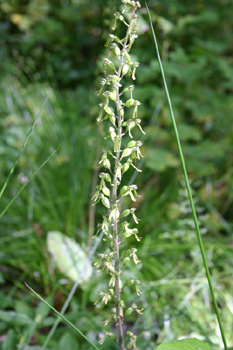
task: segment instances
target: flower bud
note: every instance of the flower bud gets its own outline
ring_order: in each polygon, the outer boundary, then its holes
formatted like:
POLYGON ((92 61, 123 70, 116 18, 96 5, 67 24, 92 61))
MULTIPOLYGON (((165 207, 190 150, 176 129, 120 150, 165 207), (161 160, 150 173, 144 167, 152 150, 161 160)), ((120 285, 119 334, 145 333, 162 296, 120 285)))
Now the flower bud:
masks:
POLYGON ((117 46, 115 46, 113 50, 113 52, 115 55, 116 56, 120 56, 121 52, 120 48, 117 46))
POLYGON ((129 164, 125 163, 122 168, 122 174, 124 174, 129 168, 129 164))
POLYGON ((123 75, 127 74, 129 69, 129 65, 128 64, 124 64, 122 70, 122 75, 123 75))
POLYGON ((110 191, 106 186, 102 188, 102 192, 107 196, 109 197, 110 195, 110 191))
POLYGON ((109 210, 110 208, 110 202, 108 198, 104 196, 101 198, 101 199, 104 206, 108 208, 109 210))
POLYGON ((121 218, 128 216, 131 212, 129 209, 126 209, 126 211, 125 209, 121 215, 121 218))
POLYGON ((127 100, 125 104, 126 107, 130 107, 134 105, 134 101, 136 101, 132 98, 128 100, 127 100))
POLYGON ((125 313, 125 317, 126 316, 130 315, 133 311, 133 309, 131 307, 127 309, 125 313))
POLYGON ((123 266, 127 266, 130 261, 130 259, 131 258, 128 257, 124 258, 123 262, 123 266))
POLYGON ((122 158, 123 158, 128 156, 132 153, 133 149, 129 148, 127 148, 123 151, 121 159, 122 158))
POLYGON ((137 144, 137 142, 135 141, 130 141, 127 145, 126 147, 129 148, 135 147, 137 144))
POLYGON ((110 170, 111 166, 110 161, 108 159, 104 159, 106 160, 103 160, 103 166, 108 169, 110 170))
POLYGON ((131 337, 133 336, 133 333, 131 331, 127 331, 126 334, 126 336, 131 337))
POLYGON ((125 284, 125 286, 133 286, 131 285, 135 284, 135 280, 131 279, 129 280, 127 280, 125 284))

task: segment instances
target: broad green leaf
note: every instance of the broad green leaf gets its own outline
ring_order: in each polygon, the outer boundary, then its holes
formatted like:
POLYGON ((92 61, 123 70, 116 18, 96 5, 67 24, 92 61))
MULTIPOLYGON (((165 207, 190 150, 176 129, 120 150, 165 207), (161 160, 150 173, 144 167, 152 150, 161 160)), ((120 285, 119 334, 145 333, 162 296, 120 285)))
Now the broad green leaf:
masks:
POLYGON ((32 319, 34 318, 34 312, 32 307, 26 302, 22 300, 17 300, 17 302, 16 300, 14 304, 15 306, 15 311, 20 314, 23 314, 27 316, 32 319))
POLYGON ((195 338, 191 339, 186 339, 169 343, 164 343, 160 344, 157 348, 157 350, 213 350, 208 344, 195 338))
POLYGON ((179 124, 178 127, 180 139, 184 141, 190 140, 193 141, 200 141, 202 136, 201 133, 197 127, 189 125, 183 124, 179 124))
POLYGON ((0 309, 7 308, 12 308, 14 307, 14 303, 12 297, 8 294, 9 295, 4 295, 4 294, 1 290, 0 292, 0 309))
POLYGON ((6 339, 5 340, 3 344, 3 350, 15 350, 16 348, 16 338, 14 330, 10 329, 11 330, 8 330, 6 339))
MULTIPOLYGON (((87 258, 87 256, 83 249, 76 243, 74 239, 69 238, 57 231, 49 231, 47 237, 47 246, 48 250, 54 259, 57 267, 63 273, 71 280, 75 282, 78 278, 82 270, 87 258)), ((92 267, 89 261, 84 273, 80 283, 87 282, 92 274, 92 267)))
MULTIPOLYGON (((20 345, 19 350, 25 350, 25 348, 35 333, 37 329, 44 319, 48 314, 50 311, 50 309, 45 303, 41 302, 38 306, 35 313, 35 318, 33 313, 33 317, 34 319, 31 323, 25 330, 25 331, 21 333, 20 341, 20 345)), ((47 299, 49 303, 52 303, 53 301, 54 300, 50 297, 47 298, 47 299)), ((23 305, 24 307, 23 303, 21 307, 22 309, 22 313, 25 313, 23 309, 23 305)))
POLYGON ((176 167, 180 164, 178 160, 170 151, 162 149, 148 149, 147 157, 145 162, 147 167, 153 170, 158 171, 163 171, 170 167, 176 167))
MULTIPOLYGON (((40 302, 36 310, 36 315, 35 319, 36 323, 41 323, 48 315, 50 311, 50 308, 45 304, 46 303, 40 302)), ((53 305, 53 298, 51 297, 49 297, 45 299, 52 305, 53 305)))
POLYGON ((4 311, 0 310, 0 320, 6 322, 6 323, 10 323, 14 325, 29 325, 32 321, 32 319, 27 316, 27 315, 15 312, 16 311, 4 311))
POLYGON ((58 350, 62 350, 66 349, 67 350, 71 350, 78 349, 78 343, 76 339, 71 333, 67 332, 62 337, 59 343, 59 347, 58 350))
POLYGON ((174 26, 172 22, 171 22, 165 18, 161 16, 157 16, 157 19, 158 25, 165 34, 167 34, 173 30, 174 26))

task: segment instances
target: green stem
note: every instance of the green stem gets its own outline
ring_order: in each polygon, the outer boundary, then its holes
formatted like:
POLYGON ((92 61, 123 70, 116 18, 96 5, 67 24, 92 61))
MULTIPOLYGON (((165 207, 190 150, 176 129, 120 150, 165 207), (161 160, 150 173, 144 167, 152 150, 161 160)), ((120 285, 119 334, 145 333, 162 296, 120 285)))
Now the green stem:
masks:
POLYGON ((8 204, 4 210, 0 213, 0 219, 3 216, 11 205, 19 195, 22 191, 28 184, 32 179, 39 171, 50 159, 57 151, 59 149, 56 149, 41 165, 33 174, 28 180, 20 189, 8 204))
POLYGON ((0 192, 0 198, 1 198, 10 179, 11 175, 12 175, 20 157, 24 149, 25 148, 29 138, 33 131, 37 121, 42 111, 44 106, 46 103, 48 99, 48 97, 47 97, 44 102, 41 108, 32 125, 22 146, 15 161, 13 166, 10 171, 6 181, 3 186, 0 192))
POLYGON ((89 342, 89 343, 95 350, 99 350, 83 333, 77 328, 64 316, 60 313, 45 300, 38 294, 25 282, 24 281, 25 286, 33 293, 52 310, 59 316, 68 324, 82 336, 85 340, 89 342))
POLYGON ((171 115, 172 122, 174 130, 177 143, 184 176, 189 198, 196 230, 200 249, 204 265, 209 286, 213 302, 214 307, 218 322, 225 350, 227 350, 227 345, 222 325, 217 304, 214 293, 210 274, 206 258, 205 251, 200 233, 198 221, 192 196, 191 189, 188 178, 185 162, 181 145, 180 141, 177 127, 172 107, 172 105, 168 89, 162 64, 156 38, 154 31, 150 14, 146 1, 145 1, 150 21, 150 23, 157 52, 158 60, 161 71, 167 98, 171 115))
MULTIPOLYGON (((118 340, 119 350, 125 350, 124 343, 124 339, 122 323, 121 318, 121 308, 120 303, 121 299, 120 276, 120 263, 119 250, 118 231, 118 227, 117 220, 115 217, 113 220, 113 237, 114 249, 115 271, 116 275, 115 282, 115 290, 116 306, 117 328, 118 340)), ((121 109, 119 89, 119 86, 117 86, 116 93, 116 104, 118 120, 118 133, 119 141, 118 146, 116 151, 115 168, 114 172, 113 189, 113 205, 117 205, 120 211, 119 205, 117 202, 117 193, 118 183, 117 185, 118 180, 116 174, 117 169, 119 165, 120 154, 121 150, 122 134, 122 119, 120 111, 121 109)), ((130 33, 130 28, 128 28, 125 39, 122 51, 126 50, 128 40, 130 33)), ((124 63, 123 60, 123 56, 121 56, 121 60, 117 74, 120 80, 122 69, 124 63)))

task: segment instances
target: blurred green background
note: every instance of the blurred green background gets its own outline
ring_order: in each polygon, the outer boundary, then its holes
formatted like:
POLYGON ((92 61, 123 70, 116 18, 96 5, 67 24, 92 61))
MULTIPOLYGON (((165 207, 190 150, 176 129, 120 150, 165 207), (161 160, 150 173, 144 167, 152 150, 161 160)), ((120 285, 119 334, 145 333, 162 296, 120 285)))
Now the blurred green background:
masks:
MULTIPOLYGON (((104 210, 97 206, 95 214, 90 204, 93 184, 96 180, 94 171, 99 151, 104 144, 104 131, 96 125, 100 101, 96 93, 102 73, 102 59, 114 12, 120 8, 121 0, 2 0, 0 4, 0 189, 4 183, 34 119, 48 95, 48 100, 4 194, 0 202, 1 212, 25 182, 55 149, 60 148, 22 192, 0 221, 0 349, 40 350, 55 319, 55 315, 41 305, 24 285, 24 280, 60 311, 72 287, 72 283, 58 269, 54 270, 46 244, 48 231, 59 231, 76 241, 88 253, 91 247, 90 238, 101 219, 104 210)), ((191 180, 209 265, 228 345, 233 347, 233 298, 232 294, 233 256, 232 230, 233 226, 233 67, 232 0, 192 1, 171 0, 157 1, 148 0, 169 87, 189 175, 191 180)), ((209 342, 214 350, 222 347, 218 326, 216 321, 184 187, 178 153, 145 6, 141 1, 139 35, 131 52, 134 60, 140 62, 135 83, 135 98, 141 102, 139 113, 146 136, 135 133, 135 137, 143 141, 142 173, 138 174, 136 181, 141 196, 137 203, 137 215, 141 220, 138 227, 142 241, 136 244, 142 264, 126 273, 140 280, 143 293, 138 299, 138 306, 145 309, 143 316, 130 316, 127 327, 138 334, 138 348, 152 350, 161 342, 192 336, 209 342)), ((104 330, 100 322, 107 318, 108 310, 104 307, 95 308, 93 304, 101 290, 107 287, 108 277, 94 272, 90 281, 77 290, 66 313, 67 317, 95 343, 99 342, 104 330)), ((48 344, 47 349, 89 349, 89 345, 62 322, 48 344)), ((100 349, 116 349, 116 345, 108 339, 100 349)), ((94 259, 108 247, 100 242, 94 259)), ((129 303, 136 297, 130 289, 125 295, 129 303)), ((124 181, 131 181, 132 172, 124 181)), ((113 325, 109 324, 105 330, 112 330, 113 325)))

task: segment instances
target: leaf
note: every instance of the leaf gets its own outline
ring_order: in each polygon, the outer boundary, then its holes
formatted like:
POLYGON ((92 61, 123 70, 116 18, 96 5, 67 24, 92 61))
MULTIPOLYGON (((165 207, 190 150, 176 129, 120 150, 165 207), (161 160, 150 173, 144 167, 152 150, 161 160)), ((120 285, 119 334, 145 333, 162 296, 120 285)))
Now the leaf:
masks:
POLYGON ((9 295, 4 295, 4 294, 1 290, 0 293, 0 308, 4 309, 3 308, 4 305, 4 308, 12 308, 14 307, 14 303, 12 297, 8 294, 9 295))
POLYGON ((167 34, 171 32, 173 30, 174 26, 172 22, 168 20, 161 16, 157 16, 157 19, 158 25, 165 34, 167 34))
MULTIPOLYGON (((48 315, 50 311, 50 309, 47 305, 42 302, 41 302, 36 309, 36 317, 35 319, 36 323, 41 323, 48 315)), ((48 297, 47 300, 49 303, 53 305, 53 299, 52 297, 48 297)))
POLYGON ((27 316, 27 315, 15 312, 16 311, 4 311, 0 310, 0 320, 4 322, 13 324, 14 325, 29 325, 32 321, 32 319, 27 316))
POLYGON ((76 339, 71 333, 68 332, 64 334, 60 340, 59 345, 59 346, 58 350, 64 350, 64 349, 68 350, 72 350, 77 349, 79 348, 78 343, 76 339))
MULTIPOLYGON (((82 270, 87 258, 87 256, 83 249, 76 243, 74 239, 69 238, 57 231, 49 231, 47 237, 47 246, 48 250, 52 255, 59 270, 71 280, 75 282, 78 278, 82 270)), ((82 278, 81 283, 88 281, 92 273, 92 267, 89 261, 85 270, 82 278)))
POLYGON ((9 330, 8 330, 7 334, 7 338, 5 340, 3 344, 3 350, 15 350, 17 345, 16 344, 16 338, 15 331, 11 329, 9 330))
POLYGON ((157 350, 213 350, 208 344, 195 338, 191 339, 186 339, 178 341, 174 341, 170 343, 164 343, 160 344, 157 348, 157 350))
POLYGON ((170 151, 162 149, 155 149, 149 148, 148 151, 146 161, 146 166, 151 169, 157 171, 163 171, 167 169, 169 167, 176 167, 180 164, 178 160, 170 151))
POLYGON ((201 133, 197 127, 189 125, 183 124, 179 124, 178 127, 179 132, 180 140, 187 141, 187 140, 196 141, 200 141, 202 136, 201 133))
POLYGON ((22 300, 19 300, 15 301, 15 311, 20 314, 23 314, 27 316, 32 319, 34 318, 34 313, 33 309, 29 304, 22 300))

